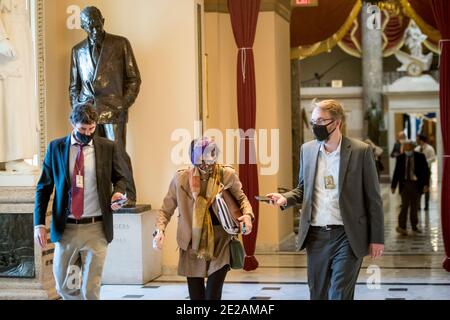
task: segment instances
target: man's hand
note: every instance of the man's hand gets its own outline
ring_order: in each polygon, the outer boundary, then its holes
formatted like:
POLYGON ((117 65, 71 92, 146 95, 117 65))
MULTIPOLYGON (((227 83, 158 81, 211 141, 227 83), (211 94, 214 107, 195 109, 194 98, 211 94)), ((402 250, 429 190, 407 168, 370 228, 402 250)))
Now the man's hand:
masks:
POLYGON ((43 249, 47 246, 47 232, 45 227, 38 227, 40 228, 35 228, 34 233, 35 242, 43 249))
POLYGON ((395 188, 392 188, 391 190, 392 194, 395 194, 395 188))
POLYGON ((428 193, 430 189, 429 186, 424 186, 423 191, 423 193, 428 193))
POLYGON ((375 259, 379 257, 383 254, 384 250, 384 244, 379 244, 373 243, 369 245, 369 254, 370 254, 372 259, 375 259))
POLYGON ((120 193, 116 193, 112 196, 111 201, 111 207, 113 211, 116 211, 122 208, 125 203, 127 199, 128 198, 124 195, 120 193), (121 201, 119 203, 115 202, 117 201, 121 201))
POLYGON ((13 60, 17 55, 17 54, 12 43, 9 39, 2 39, 4 40, 0 40, 0 56, 3 56, 9 60, 13 60))
POLYGON ((278 193, 270 193, 265 196, 269 197, 271 199, 270 204, 274 206, 286 206, 287 204, 287 200, 285 197, 278 193))
POLYGON ((240 223, 240 228, 243 235, 249 235, 252 231, 252 217, 249 215, 242 215, 242 216, 238 218, 238 219, 240 223), (245 227, 244 229, 244 225, 245 223, 245 227))
POLYGON ((157 231, 156 229, 156 235, 154 236, 153 243, 153 248, 159 250, 160 250, 163 248, 163 244, 165 239, 164 231, 162 231, 158 229, 157 231))

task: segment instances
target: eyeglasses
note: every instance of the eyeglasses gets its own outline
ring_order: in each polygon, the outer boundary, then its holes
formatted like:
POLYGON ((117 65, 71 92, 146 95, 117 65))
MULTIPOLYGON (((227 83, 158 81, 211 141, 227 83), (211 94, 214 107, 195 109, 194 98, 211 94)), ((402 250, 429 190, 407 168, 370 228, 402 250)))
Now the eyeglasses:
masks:
POLYGON ((320 118, 316 120, 311 120, 310 123, 311 126, 316 125, 325 125, 327 126, 335 121, 335 119, 324 119, 320 118))

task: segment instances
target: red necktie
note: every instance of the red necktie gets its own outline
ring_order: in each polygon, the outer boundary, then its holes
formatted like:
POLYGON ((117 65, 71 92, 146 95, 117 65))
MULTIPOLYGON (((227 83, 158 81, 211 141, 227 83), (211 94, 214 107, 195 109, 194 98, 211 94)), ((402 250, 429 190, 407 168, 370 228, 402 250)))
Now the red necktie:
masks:
POLYGON ((84 145, 76 143, 75 146, 78 146, 78 151, 74 167, 72 178, 72 191, 71 212, 76 219, 78 220, 82 217, 84 209, 84 158, 83 149, 84 145))

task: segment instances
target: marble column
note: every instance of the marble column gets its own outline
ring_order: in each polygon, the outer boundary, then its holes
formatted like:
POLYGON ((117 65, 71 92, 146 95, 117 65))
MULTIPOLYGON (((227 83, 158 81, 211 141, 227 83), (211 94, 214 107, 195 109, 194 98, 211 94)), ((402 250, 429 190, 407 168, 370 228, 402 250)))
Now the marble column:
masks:
MULTIPOLYGON (((299 165, 300 160, 299 157, 300 146, 304 143, 301 97, 301 89, 300 66, 300 59, 295 59, 291 61, 291 103, 292 123, 292 154, 293 168, 292 166, 293 186, 295 187, 298 181, 299 165)), ((298 233, 300 214, 299 210, 294 210, 294 231, 298 233)))
POLYGON ((384 110, 382 94, 383 86, 383 60, 382 37, 382 30, 381 11, 377 6, 373 5, 368 2, 364 2, 361 10, 362 36, 362 70, 363 92, 363 109, 366 115, 365 130, 364 138, 369 138, 377 145, 383 148, 384 152, 381 157, 381 161, 385 169, 381 172, 380 177, 381 181, 385 182, 389 182, 389 152, 387 142, 387 131, 384 122, 384 110))
POLYGON ((383 112, 382 104, 383 70, 382 41, 381 18, 381 12, 376 6, 364 1, 361 11, 362 31, 362 70, 363 92, 363 101, 364 111, 366 112, 370 110, 374 102, 379 113, 383 112))

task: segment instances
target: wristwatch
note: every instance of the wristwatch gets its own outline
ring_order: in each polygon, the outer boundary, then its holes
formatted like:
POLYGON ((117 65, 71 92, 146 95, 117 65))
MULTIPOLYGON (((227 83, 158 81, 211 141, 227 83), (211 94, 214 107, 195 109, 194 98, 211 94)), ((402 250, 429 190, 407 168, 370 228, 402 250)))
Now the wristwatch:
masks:
POLYGON ((247 215, 251 217, 252 223, 255 219, 255 217, 253 213, 246 213, 243 215, 247 215))
POLYGON ((160 232, 164 234, 166 232, 163 230, 156 229, 153 234, 153 238, 154 237, 159 233, 157 232, 162 231, 160 232))

